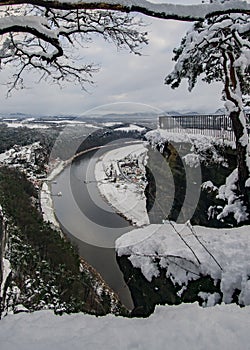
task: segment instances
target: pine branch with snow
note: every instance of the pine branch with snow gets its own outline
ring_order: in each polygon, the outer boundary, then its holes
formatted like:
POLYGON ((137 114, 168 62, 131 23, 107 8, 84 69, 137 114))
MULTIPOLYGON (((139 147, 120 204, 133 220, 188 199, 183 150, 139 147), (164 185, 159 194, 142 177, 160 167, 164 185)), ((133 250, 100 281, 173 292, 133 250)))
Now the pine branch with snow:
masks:
POLYGON ((194 88, 200 75, 204 81, 208 83, 220 80, 223 84, 223 98, 230 117, 232 121, 236 141, 238 173, 239 174, 238 185, 240 191, 244 196, 246 202, 249 202, 246 187, 246 183, 250 175, 250 162, 249 158, 250 150, 249 139, 246 124, 246 117, 244 111, 247 99, 250 93, 250 43, 249 39, 250 27, 250 15, 241 13, 243 14, 225 14, 208 18, 204 21, 195 23, 183 39, 179 48, 175 49, 174 54, 174 59, 176 62, 174 69, 166 78, 165 83, 174 88, 178 87, 183 79, 187 79, 190 92, 194 88))

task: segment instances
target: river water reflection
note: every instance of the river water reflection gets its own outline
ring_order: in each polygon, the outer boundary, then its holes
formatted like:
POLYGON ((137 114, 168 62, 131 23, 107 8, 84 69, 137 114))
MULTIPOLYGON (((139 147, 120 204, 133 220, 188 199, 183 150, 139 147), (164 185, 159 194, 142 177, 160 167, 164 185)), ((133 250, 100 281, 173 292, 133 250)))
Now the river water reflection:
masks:
MULTIPOLYGON (((98 158, 109 149, 105 148, 97 151, 91 151, 76 159, 71 165, 67 167, 57 176, 56 181, 51 184, 55 213, 60 224, 63 230, 73 243, 77 245, 79 254, 99 272, 108 284, 118 295, 124 305, 130 309, 134 308, 129 289, 124 281, 123 277, 116 260, 114 245, 115 240, 124 233, 129 231, 133 228, 127 221, 117 214, 114 211, 100 196, 94 174, 94 166, 98 158), (62 192, 62 196, 56 196, 58 192, 62 192)), ((110 150, 114 147, 110 146, 110 150)))

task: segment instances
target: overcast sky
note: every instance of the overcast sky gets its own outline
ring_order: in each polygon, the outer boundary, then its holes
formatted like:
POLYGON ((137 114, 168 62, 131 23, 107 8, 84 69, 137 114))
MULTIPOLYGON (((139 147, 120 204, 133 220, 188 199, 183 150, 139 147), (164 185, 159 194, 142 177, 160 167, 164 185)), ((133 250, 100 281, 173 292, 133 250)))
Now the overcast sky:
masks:
MULTIPOLYGON (((155 19, 143 17, 148 24, 147 30, 149 34, 149 43, 142 51, 143 56, 135 56, 126 51, 117 52, 116 47, 98 38, 82 53, 86 58, 86 62, 94 62, 101 65, 100 71, 94 77, 96 84, 92 87, 88 87, 88 94, 75 85, 66 85, 62 90, 58 86, 45 83, 36 84, 32 82, 32 76, 27 77, 28 88, 21 91, 14 91, 11 98, 6 99, 6 90, 5 86, 0 86, 0 95, 1 113, 20 112, 31 114, 77 114, 81 115, 95 108, 106 112, 133 111, 133 109, 148 111, 152 109, 163 111, 169 111, 173 110, 186 111, 213 112, 217 109, 222 107, 221 95, 222 85, 218 83, 209 85, 202 83, 197 84, 192 93, 188 93, 186 81, 179 89, 173 90, 168 86, 164 85, 164 77, 173 69, 172 50, 179 45, 181 39, 191 24, 182 22, 155 19)), ((178 0, 177 3, 190 4, 200 3, 201 0, 178 0)), ((0 75, 1 82, 11 72, 3 70, 0 75)), ((172 2, 164 0, 153 2, 172 2)))

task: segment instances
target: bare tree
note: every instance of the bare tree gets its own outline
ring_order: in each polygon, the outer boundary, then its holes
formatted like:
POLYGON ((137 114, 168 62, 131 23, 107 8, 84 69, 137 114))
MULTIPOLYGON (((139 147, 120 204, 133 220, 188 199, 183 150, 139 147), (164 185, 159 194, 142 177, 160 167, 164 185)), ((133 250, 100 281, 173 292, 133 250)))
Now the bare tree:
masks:
POLYGON ((0 0, 0 6, 7 5, 14 5, 27 4, 34 5, 46 8, 61 10, 87 9, 90 10, 109 10, 128 13, 139 13, 156 18, 181 20, 188 21, 199 21, 203 20, 207 17, 217 14, 238 12, 245 13, 249 13, 250 9, 250 4, 245 0, 211 0, 207 3, 203 0, 201 4, 191 5, 184 5, 173 3, 155 3, 145 0, 105 0, 101 1, 93 0, 81 0, 77 1, 67 0, 0 0))
POLYGON ((249 97, 250 89, 250 14, 225 14, 223 15, 211 17, 204 21, 195 24, 182 41, 180 47, 175 50, 175 55, 174 60, 177 62, 172 73, 167 76, 165 84, 169 84, 174 88, 178 87, 183 79, 187 79, 189 84, 189 90, 192 90, 196 83, 199 76, 203 75, 203 80, 209 83, 213 81, 219 81, 223 82, 223 97, 231 119, 236 140, 238 171, 238 184, 240 193, 244 195, 247 201, 247 188, 250 175, 250 159, 249 161, 250 150, 249 139, 246 126, 246 117, 244 111, 245 106, 249 97))
POLYGON ((0 69, 9 64, 16 68, 15 74, 8 84, 8 92, 15 88, 23 88, 23 75, 25 71, 34 70, 41 73, 40 78, 52 81, 60 84, 65 81, 77 83, 84 88, 85 84, 92 81, 92 73, 98 69, 91 63, 83 63, 82 58, 76 55, 73 46, 82 45, 93 38, 93 34, 102 36, 107 40, 112 41, 119 47, 128 48, 131 52, 139 54, 141 46, 147 42, 146 35, 142 26, 142 22, 132 17, 127 13, 139 13, 158 18, 183 20, 187 21, 204 20, 205 17, 220 13, 233 12, 250 12, 250 5, 246 1, 238 0, 196 5, 157 4, 144 0, 130 0, 126 1, 112 0, 99 1, 87 0, 78 1, 64 0, 0 0, 0 33, 2 37, 0 41, 0 69))
POLYGON ((85 64, 82 58, 77 56, 75 48, 79 45, 86 45, 92 40, 93 34, 102 36, 105 40, 114 42, 120 48, 125 47, 135 54, 139 54, 140 46, 147 43, 146 33, 138 31, 142 26, 142 22, 128 15, 120 15, 116 13, 108 11, 64 10, 56 10, 27 5, 24 6, 10 7, 1 10, 1 15, 2 25, 0 25, 0 32, 2 36, 0 43, 0 58, 1 68, 7 65, 11 65, 15 67, 15 73, 12 80, 8 84, 9 86, 8 91, 23 87, 23 75, 25 71, 35 70, 36 72, 40 72, 40 79, 49 80, 59 84, 65 81, 79 84, 83 89, 86 83, 92 82, 92 75, 97 69, 93 63, 85 64))

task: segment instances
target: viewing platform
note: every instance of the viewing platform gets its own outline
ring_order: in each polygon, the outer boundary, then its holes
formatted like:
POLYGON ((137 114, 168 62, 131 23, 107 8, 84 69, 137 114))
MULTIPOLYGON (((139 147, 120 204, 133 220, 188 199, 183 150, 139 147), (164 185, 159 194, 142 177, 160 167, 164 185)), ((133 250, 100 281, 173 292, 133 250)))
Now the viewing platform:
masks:
MULTIPOLYGON (((219 114, 200 115, 175 115, 159 116, 159 125, 160 129, 165 129, 171 132, 175 133, 179 133, 183 132, 191 134, 197 134, 230 140, 231 141, 235 141, 235 136, 233 131, 232 122, 229 116, 223 114, 217 115, 219 114)), ((248 132, 250 135, 250 114, 246 114, 247 120, 247 126, 248 132)))

